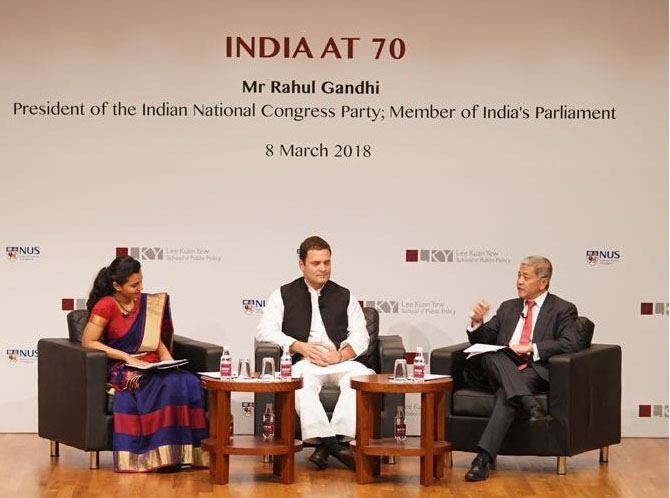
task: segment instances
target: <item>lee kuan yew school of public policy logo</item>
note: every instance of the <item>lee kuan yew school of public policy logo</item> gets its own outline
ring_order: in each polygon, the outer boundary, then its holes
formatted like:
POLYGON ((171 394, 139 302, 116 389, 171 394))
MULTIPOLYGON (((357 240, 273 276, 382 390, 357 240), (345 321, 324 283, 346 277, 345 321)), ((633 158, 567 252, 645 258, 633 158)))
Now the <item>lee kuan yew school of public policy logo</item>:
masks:
POLYGON ((116 257, 130 256, 139 261, 158 261, 181 262, 221 262, 221 255, 214 254, 209 249, 198 247, 192 247, 188 248, 182 247, 178 248, 156 247, 116 247, 116 257))
POLYGON ((422 263, 482 263, 489 264, 493 263, 506 264, 511 263, 511 258, 503 255, 498 251, 493 249, 405 249, 405 262, 422 263))
POLYGON ((653 418, 651 417, 670 418, 670 410, 669 405, 665 404, 638 404, 638 417, 641 418, 653 418))
POLYGON ((61 298, 61 311, 68 311, 83 310, 87 309, 86 306, 87 299, 83 298, 61 298))
POLYGON ((403 299, 395 299, 391 300, 369 300, 359 301, 360 307, 367 307, 376 309, 379 314, 430 314, 455 315, 456 311, 448 306, 447 303, 434 300, 427 301, 425 300, 403 299))
POLYGON ((640 308, 640 315, 662 315, 667 316, 669 313, 669 302, 642 302, 640 308))

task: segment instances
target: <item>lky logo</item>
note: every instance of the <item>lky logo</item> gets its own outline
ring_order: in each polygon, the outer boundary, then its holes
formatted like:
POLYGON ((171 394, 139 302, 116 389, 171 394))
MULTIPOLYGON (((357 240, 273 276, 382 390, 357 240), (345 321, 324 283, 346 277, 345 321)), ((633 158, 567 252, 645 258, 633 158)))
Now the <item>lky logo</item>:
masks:
POLYGON ((156 247, 116 247, 116 257, 130 256, 137 260, 161 261, 165 259, 165 252, 164 248, 156 247))
POLYGON ((399 313, 399 301, 393 300, 378 300, 374 301, 360 301, 359 304, 363 307, 367 307, 376 309, 380 313, 399 313))
POLYGON ((61 298, 61 311, 68 311, 83 310, 87 309, 86 306, 86 299, 82 298, 61 298))
POLYGON ((407 249, 405 259, 406 262, 419 262, 440 263, 453 262, 454 254, 452 249, 407 249))
POLYGON ((669 313, 669 302, 641 302, 640 313, 642 315, 663 315, 667 316, 669 313))
POLYGON ((638 408, 638 414, 639 418, 650 418, 655 417, 666 418, 670 417, 670 409, 669 405, 657 404, 652 405, 650 404, 640 404, 638 408))

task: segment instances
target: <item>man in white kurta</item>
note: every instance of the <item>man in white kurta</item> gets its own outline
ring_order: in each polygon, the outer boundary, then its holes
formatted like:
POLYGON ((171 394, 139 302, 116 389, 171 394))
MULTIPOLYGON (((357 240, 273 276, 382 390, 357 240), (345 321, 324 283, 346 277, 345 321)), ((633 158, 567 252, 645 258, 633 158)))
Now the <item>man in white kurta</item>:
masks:
POLYGON ((282 346, 287 345, 295 359, 302 357, 293 365, 293 376, 303 376, 303 388, 296 392, 296 410, 300 416, 303 441, 319 444, 309 460, 320 470, 326 467, 329 453, 351 468, 355 468, 355 460, 349 449, 340 443, 354 438, 356 429, 355 391, 350 387, 350 377, 375 373, 355 359, 367 351, 369 338, 362 309, 354 296, 346 289, 330 281, 331 263, 331 250, 326 241, 317 237, 310 237, 301 244, 299 264, 303 277, 274 291, 268 300, 256 336, 257 341, 268 341, 282 346), (339 386, 340 394, 330 422, 318 396, 323 386, 339 386))

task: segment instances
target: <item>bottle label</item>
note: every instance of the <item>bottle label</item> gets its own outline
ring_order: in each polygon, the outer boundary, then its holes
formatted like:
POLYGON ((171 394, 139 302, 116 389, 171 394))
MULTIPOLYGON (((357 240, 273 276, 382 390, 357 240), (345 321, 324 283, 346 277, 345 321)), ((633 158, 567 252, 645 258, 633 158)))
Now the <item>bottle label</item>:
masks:
POLYGON ((397 423, 395 427, 395 432, 396 438, 403 438, 403 440, 406 436, 406 424, 404 423, 397 423))
POLYGON ((290 362, 285 362, 281 364, 281 378, 286 379, 291 379, 292 375, 292 363, 290 362))
POLYGON ((231 362, 226 361, 222 361, 220 365, 220 374, 222 378, 230 378, 231 376, 232 365, 231 362))
POLYGON ((267 439, 274 437, 274 422, 264 422, 263 425, 263 437, 267 439))
POLYGON ((415 361, 414 368, 414 378, 418 378, 423 379, 424 377, 425 369, 425 365, 416 364, 416 362, 415 361))

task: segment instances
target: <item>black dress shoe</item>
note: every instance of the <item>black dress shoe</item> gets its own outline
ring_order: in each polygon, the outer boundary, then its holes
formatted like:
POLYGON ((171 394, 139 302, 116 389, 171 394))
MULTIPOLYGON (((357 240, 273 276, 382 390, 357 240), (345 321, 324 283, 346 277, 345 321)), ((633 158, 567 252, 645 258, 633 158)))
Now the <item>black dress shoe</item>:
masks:
POLYGON ((336 450, 331 450, 330 453, 334 457, 347 467, 352 470, 356 470, 356 463, 355 456, 351 449, 347 447, 343 446, 339 446, 336 450))
POLYGON ((529 415, 530 414, 529 420, 531 424, 548 423, 553 418, 545 412, 540 406, 535 406, 530 409, 529 415))
POLYGON ((329 456, 328 451, 324 445, 319 445, 308 459, 310 462, 316 466, 318 470, 322 470, 327 468, 327 461, 329 456))
POLYGON ((480 454, 479 454, 473 459, 471 467, 465 476, 465 481, 482 481, 487 479, 489 475, 489 463, 488 458, 480 454))

